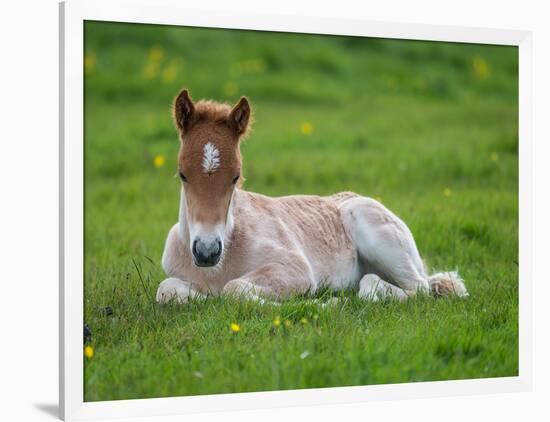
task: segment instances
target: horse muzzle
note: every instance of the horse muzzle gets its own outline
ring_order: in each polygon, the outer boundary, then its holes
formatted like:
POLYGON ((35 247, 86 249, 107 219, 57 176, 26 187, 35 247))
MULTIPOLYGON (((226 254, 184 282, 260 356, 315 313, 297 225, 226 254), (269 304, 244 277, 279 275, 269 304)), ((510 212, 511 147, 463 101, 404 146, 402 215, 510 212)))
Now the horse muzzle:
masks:
POLYGON ((223 247, 221 240, 218 238, 213 239, 212 241, 206 242, 199 238, 196 238, 193 242, 192 249, 193 261, 196 266, 201 267, 211 267, 216 265, 219 261, 222 253, 223 247))

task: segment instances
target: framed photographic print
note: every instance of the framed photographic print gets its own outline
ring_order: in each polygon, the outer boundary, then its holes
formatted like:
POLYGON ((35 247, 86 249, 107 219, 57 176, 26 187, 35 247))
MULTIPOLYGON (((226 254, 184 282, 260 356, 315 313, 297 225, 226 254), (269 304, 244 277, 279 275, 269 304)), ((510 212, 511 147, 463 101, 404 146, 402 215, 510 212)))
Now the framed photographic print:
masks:
POLYGON ((529 390, 531 384, 531 222, 530 33, 518 31, 198 11, 181 7, 177 1, 69 1, 61 4, 61 223, 61 410, 65 420, 166 415, 192 412, 529 390))

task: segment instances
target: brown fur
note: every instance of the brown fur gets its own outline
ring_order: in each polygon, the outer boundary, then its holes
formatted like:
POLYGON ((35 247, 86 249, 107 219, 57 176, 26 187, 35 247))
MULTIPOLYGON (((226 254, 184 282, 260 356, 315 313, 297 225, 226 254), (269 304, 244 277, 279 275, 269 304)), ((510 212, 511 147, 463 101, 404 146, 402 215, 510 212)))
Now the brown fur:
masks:
POLYGON ((194 104, 187 89, 183 89, 174 100, 173 105, 173 117, 176 128, 182 133, 195 124, 201 122, 208 122, 221 125, 234 126, 234 122, 229 119, 232 112, 243 106, 248 114, 244 123, 240 129, 239 137, 241 141, 249 134, 253 121, 253 114, 246 97, 242 97, 234 108, 227 104, 211 100, 201 100, 194 104), (184 112, 187 108, 188 112, 184 112))
POLYGON ((187 90, 183 89, 174 101, 173 115, 175 123, 180 135, 179 172, 185 176, 186 180, 184 185, 190 217, 191 221, 213 226, 218 223, 225 223, 226 216, 234 186, 233 182, 238 176, 237 187, 241 182, 241 157, 239 143, 242 138, 246 136, 251 119, 251 110, 246 98, 242 97, 234 107, 208 100, 203 100, 194 104, 187 90), (208 143, 213 143, 220 153, 220 164, 216 171, 211 173, 205 173, 202 168, 202 159, 204 146, 208 143))

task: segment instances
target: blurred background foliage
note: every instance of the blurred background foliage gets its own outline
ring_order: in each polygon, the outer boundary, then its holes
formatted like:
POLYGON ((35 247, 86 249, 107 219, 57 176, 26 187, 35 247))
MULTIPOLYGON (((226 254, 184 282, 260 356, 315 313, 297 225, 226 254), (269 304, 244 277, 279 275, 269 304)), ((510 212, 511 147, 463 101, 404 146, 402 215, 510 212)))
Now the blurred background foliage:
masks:
POLYGON ((117 149, 112 149, 109 160, 94 160, 90 165, 99 166, 97 174, 116 177, 144 171, 152 154, 164 154, 172 171, 177 141, 170 118, 170 102, 181 87, 188 87, 195 99, 210 98, 233 103, 243 94, 249 97, 255 110, 257 123, 251 141, 244 146, 250 188, 260 189, 273 194, 291 193, 313 187, 314 194, 353 188, 363 193, 383 194, 385 185, 397 187, 403 179, 409 182, 408 189, 431 182, 434 177, 447 182, 459 182, 469 177, 477 182, 488 177, 494 182, 502 181, 500 172, 515 172, 514 165, 502 166, 496 172, 490 161, 476 158, 517 153, 517 55, 512 47, 277 33, 89 22, 86 31, 85 66, 87 111, 104 107, 111 119, 101 120, 113 130, 93 142, 113 145, 112 135, 117 136, 117 149), (374 161, 393 151, 391 172, 382 178, 374 161), (135 112, 140 117, 128 126, 127 121, 135 112), (277 160, 271 160, 273 151, 277 151, 277 160), (299 156, 305 150, 307 157, 299 156))

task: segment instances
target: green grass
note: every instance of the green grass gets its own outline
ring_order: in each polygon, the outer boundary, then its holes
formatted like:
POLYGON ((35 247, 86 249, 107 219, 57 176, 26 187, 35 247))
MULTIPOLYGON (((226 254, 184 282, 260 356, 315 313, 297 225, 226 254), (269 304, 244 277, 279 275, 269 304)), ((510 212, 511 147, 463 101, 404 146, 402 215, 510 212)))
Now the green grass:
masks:
POLYGON ((87 401, 506 376, 518 374, 518 192, 517 49, 511 47, 213 30, 88 22, 85 27, 85 321, 93 331, 94 358, 85 361, 85 397, 87 401), (347 189, 378 198, 406 221, 431 269, 460 269, 471 295, 467 300, 422 297, 403 303, 365 303, 346 291, 343 304, 326 308, 300 297, 276 306, 217 298, 176 306, 157 306, 153 299, 159 282, 165 278, 159 262, 167 232, 178 216, 179 182, 175 177, 178 143, 170 114, 171 100, 184 85, 194 97, 236 102, 241 94, 249 97, 256 115, 251 137, 242 145, 246 189, 270 195, 303 193, 328 194, 347 189), (159 154, 167 157, 166 165, 156 169, 152 160, 159 154), (314 126, 310 136, 299 130, 304 121, 314 126), (276 328, 272 321, 278 316, 291 325, 276 328), (239 333, 229 331, 232 321, 242 326, 239 333), (106 305, 114 308, 113 316, 104 315, 106 305))

